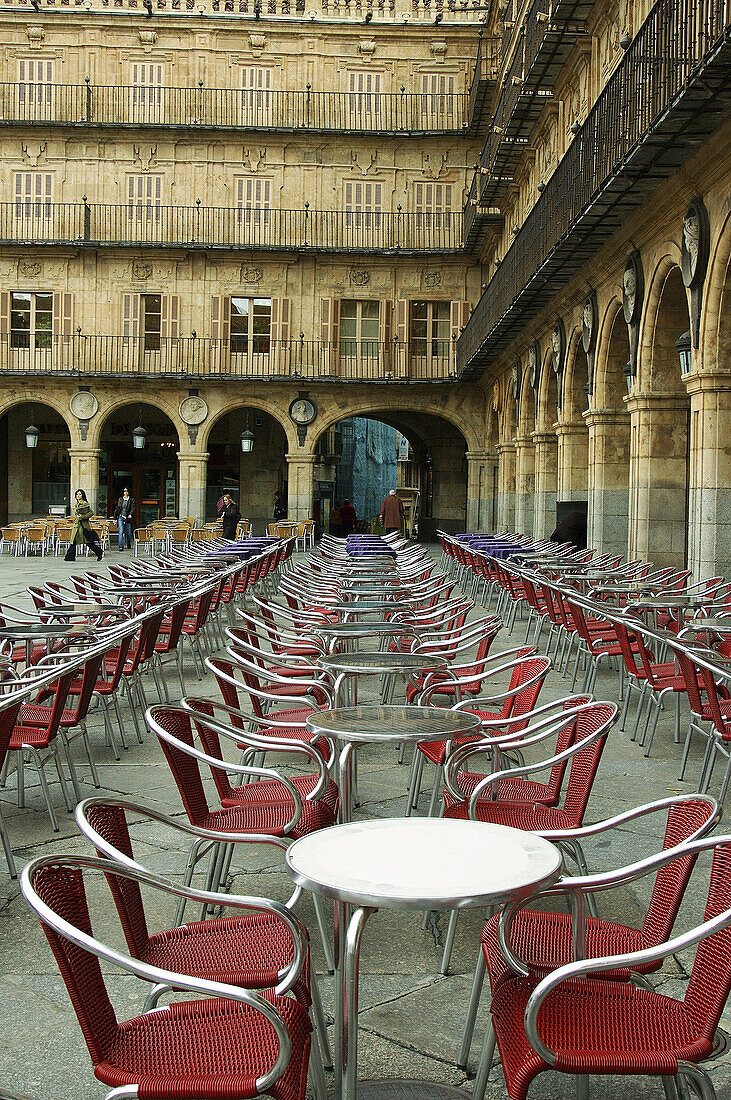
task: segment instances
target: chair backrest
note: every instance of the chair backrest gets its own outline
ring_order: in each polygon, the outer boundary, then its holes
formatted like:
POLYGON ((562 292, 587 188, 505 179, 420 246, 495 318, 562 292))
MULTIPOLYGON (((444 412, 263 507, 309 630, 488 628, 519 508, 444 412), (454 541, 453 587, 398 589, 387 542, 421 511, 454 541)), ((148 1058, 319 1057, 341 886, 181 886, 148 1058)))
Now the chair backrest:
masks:
MULTIPOLYGON (((663 942, 669 937, 679 910, 683 897, 698 855, 692 853, 660 868, 656 876, 650 901, 642 928, 642 948, 663 942)), ((686 802, 673 804, 669 809, 662 850, 669 849, 705 833, 717 814, 717 805, 714 799, 695 794, 686 802)))
MULTIPOLYGON (((197 732, 206 753, 210 756, 223 759, 223 755, 220 738, 215 728, 202 721, 198 721, 193 714, 193 721, 197 732)), ((231 796, 233 792, 227 771, 223 768, 216 768, 211 765, 210 770, 219 798, 222 800, 231 796)), ((185 698, 186 705, 201 715, 213 718, 215 714, 214 708, 208 700, 185 698)), ((236 721, 235 716, 231 716, 233 725, 242 725, 236 721)))
MULTIPOLYGON (((550 658, 543 656, 531 656, 532 651, 529 647, 515 654, 522 662, 513 669, 508 690, 512 695, 503 702, 502 716, 513 719, 526 716, 534 709, 551 665, 550 658), (522 691, 518 691, 522 683, 527 685, 522 691), (534 677, 541 677, 531 683, 534 677)), ((510 730, 521 729, 521 724, 511 725, 510 730)))
MULTIPOLYGON (((120 920, 130 954, 141 959, 149 941, 149 932, 141 892, 137 881, 109 874, 107 880, 120 920)), ((96 804, 85 807, 85 816, 92 828, 111 845, 130 859, 134 859, 131 839, 124 809, 120 806, 96 804)))
MULTIPOLYGON (((97 1065, 106 1059, 118 1031, 117 1019, 108 995, 98 958, 61 935, 41 919, 41 923, 55 957, 81 1027, 93 1064, 97 1065)), ((34 876, 32 885, 40 900, 62 919, 88 936, 93 933, 81 868, 59 865, 41 867, 34 876)))
POLYGON ((198 762, 195 758, 160 736, 160 732, 167 733, 184 744, 194 748, 194 736, 189 715, 178 708, 161 705, 151 707, 146 714, 148 724, 158 738, 178 789, 191 825, 202 824, 209 812, 209 805, 205 792, 198 762))
MULTIPOLYGON (((685 998, 685 1007, 708 1042, 712 1042, 721 1016, 731 991, 731 921, 724 927, 698 945, 685 998)), ((704 922, 726 913, 731 913, 731 844, 716 846, 712 863, 708 897, 704 917, 704 922)))
POLYGON ((571 758, 569 775, 564 795, 563 810, 570 823, 570 827, 577 827, 581 826, 601 758, 610 729, 617 717, 617 707, 610 703, 599 702, 580 712, 577 717, 574 744, 578 743, 601 730, 600 735, 576 752, 571 758))

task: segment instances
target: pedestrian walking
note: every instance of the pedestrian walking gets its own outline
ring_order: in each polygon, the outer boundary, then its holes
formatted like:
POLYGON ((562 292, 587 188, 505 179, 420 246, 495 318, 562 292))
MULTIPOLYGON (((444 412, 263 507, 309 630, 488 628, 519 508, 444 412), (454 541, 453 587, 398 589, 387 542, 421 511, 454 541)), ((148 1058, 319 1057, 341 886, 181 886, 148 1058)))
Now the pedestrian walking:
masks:
POLYGON ((92 509, 87 500, 84 490, 78 489, 75 494, 74 522, 72 528, 70 545, 65 556, 65 561, 75 561, 77 546, 88 544, 97 557, 98 562, 102 560, 103 554, 98 536, 91 526, 92 509))

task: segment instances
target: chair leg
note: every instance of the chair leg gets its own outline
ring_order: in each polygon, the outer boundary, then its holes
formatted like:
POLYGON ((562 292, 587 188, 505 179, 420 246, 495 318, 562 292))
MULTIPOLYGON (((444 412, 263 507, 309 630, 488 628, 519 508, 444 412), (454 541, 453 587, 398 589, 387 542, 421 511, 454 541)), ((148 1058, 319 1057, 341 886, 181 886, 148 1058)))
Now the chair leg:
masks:
POLYGON ((321 900, 318 896, 313 895, 313 901, 324 954, 327 968, 330 974, 334 974, 335 967, 332 949, 326 927, 323 914, 321 900))
POLYGON ((314 1027, 318 1036, 323 1065, 325 1069, 332 1070, 333 1066, 333 1061, 328 1038, 326 1022, 323 1009, 319 985, 316 974, 313 972, 311 976, 311 983, 310 990, 312 1002, 312 1015, 314 1027))
POLYGON ((485 1091, 494 1056, 496 1042, 495 1035, 491 1022, 488 1022, 477 1072, 472 1091, 472 1100, 484 1100, 485 1091))
POLYGON ((7 834, 4 820, 0 809, 0 836, 8 868, 9 873, 12 878, 17 878, 17 870, 11 846, 7 834))
POLYGON ((461 1047, 457 1062, 458 1069, 466 1070, 474 1031, 474 1027, 486 971, 486 964, 483 951, 480 949, 475 970, 470 1000, 464 1027, 461 1047))

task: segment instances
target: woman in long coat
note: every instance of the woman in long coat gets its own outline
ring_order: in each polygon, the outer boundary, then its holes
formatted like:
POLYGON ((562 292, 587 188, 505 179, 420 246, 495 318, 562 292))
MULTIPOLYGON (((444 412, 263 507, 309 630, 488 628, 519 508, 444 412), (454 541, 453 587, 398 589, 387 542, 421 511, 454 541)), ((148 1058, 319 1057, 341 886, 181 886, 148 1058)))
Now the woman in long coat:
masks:
POLYGON ((97 535, 92 528, 90 520, 93 513, 83 489, 78 489, 75 495, 74 521, 71 536, 71 541, 65 557, 65 561, 75 561, 77 547, 87 543, 96 555, 98 562, 102 560, 103 552, 97 535))
POLYGON ((218 512, 218 517, 222 519, 222 523, 223 529, 222 533, 224 539, 234 541, 236 537, 238 523, 241 518, 241 513, 238 507, 229 494, 227 493, 223 495, 222 506, 218 512))

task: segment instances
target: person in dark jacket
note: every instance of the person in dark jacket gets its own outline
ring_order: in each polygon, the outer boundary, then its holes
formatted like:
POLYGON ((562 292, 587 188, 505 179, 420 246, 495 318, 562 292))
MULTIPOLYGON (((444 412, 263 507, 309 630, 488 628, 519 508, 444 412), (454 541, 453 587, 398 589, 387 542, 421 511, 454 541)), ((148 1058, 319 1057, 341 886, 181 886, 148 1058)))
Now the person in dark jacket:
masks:
POLYGON ((287 518, 287 503, 278 490, 274 495, 274 499, 273 520, 281 520, 287 518))
POLYGON ((228 540, 232 541, 236 539, 237 527, 238 523, 241 518, 241 513, 237 505, 229 494, 225 493, 223 497, 222 506, 218 512, 218 518, 222 519, 223 525, 223 537, 228 540))
POLYGON ((132 525, 135 509, 135 500, 129 495, 129 490, 125 487, 118 501, 112 517, 117 521, 118 529, 118 551, 123 551, 125 547, 131 548, 132 542, 132 525))

